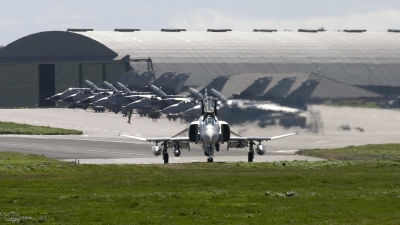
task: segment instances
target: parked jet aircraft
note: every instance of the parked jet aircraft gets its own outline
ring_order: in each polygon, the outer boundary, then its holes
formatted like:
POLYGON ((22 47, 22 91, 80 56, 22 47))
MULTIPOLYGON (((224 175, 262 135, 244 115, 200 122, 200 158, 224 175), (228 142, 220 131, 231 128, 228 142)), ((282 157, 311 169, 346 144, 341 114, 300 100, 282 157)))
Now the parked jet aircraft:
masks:
POLYGON ((117 113, 122 110, 122 107, 134 101, 136 101, 144 97, 149 97, 154 96, 147 92, 134 92, 130 91, 127 87, 120 83, 117 83, 117 86, 124 90, 121 92, 115 87, 111 84, 105 81, 103 81, 103 85, 107 87, 113 91, 113 95, 111 95, 107 97, 102 98, 92 103, 95 107, 104 107, 116 113, 117 113))
POLYGON ((169 159, 168 148, 174 148, 174 156, 178 158, 181 154, 181 149, 190 149, 190 143, 201 143, 203 147, 203 152, 205 156, 208 156, 207 162, 213 162, 214 150, 218 152, 221 144, 227 142, 227 148, 242 148, 249 147, 248 158, 248 162, 252 162, 254 157, 254 151, 260 155, 264 155, 267 149, 260 143, 263 141, 273 140, 297 134, 298 133, 290 133, 282 135, 270 137, 243 137, 231 131, 228 123, 218 120, 217 115, 217 100, 210 96, 205 96, 202 102, 202 114, 198 120, 190 123, 189 127, 176 135, 171 137, 153 138, 144 138, 126 135, 120 135, 122 136, 144 141, 155 142, 156 144, 152 149, 153 154, 157 156, 163 154, 164 163, 168 163, 169 159), (159 147, 157 143, 161 143, 164 148, 159 147), (179 136, 187 132, 187 136, 179 136), (232 133, 235 136, 231 136, 232 133))
MULTIPOLYGON (((160 96, 158 97, 154 96, 150 98, 145 98, 132 102, 125 106, 126 109, 133 110, 137 110, 140 115, 145 115, 150 113, 148 112, 153 112, 161 110, 180 101, 191 100, 191 99, 183 96, 175 95, 168 95, 160 89, 154 85, 150 85, 150 89, 158 95, 160 96)), ((160 113, 157 113, 152 116, 160 117, 160 113)))

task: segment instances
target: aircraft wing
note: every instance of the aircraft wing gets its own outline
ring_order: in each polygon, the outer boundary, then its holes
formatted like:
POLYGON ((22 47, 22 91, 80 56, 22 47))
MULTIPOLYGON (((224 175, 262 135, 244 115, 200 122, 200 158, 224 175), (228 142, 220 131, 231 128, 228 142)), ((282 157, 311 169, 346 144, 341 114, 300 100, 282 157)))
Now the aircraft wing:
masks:
POLYGON ((138 140, 152 142, 166 142, 164 141, 171 142, 177 141, 184 142, 189 142, 189 137, 167 137, 149 138, 145 138, 133 136, 125 135, 121 134, 120 136, 126 137, 138 140))
POLYGON ((263 137, 251 136, 247 137, 235 136, 231 136, 229 141, 268 141, 282 138, 297 134, 298 133, 290 133, 286 134, 277 136, 267 137, 263 137))
POLYGON ((262 141, 268 141, 286 137, 297 134, 298 133, 290 133, 282 135, 269 137, 259 137, 255 136, 243 137, 233 132, 230 132, 235 136, 231 136, 227 144, 227 148, 237 148, 248 147, 250 143, 257 141, 261 142, 262 141))

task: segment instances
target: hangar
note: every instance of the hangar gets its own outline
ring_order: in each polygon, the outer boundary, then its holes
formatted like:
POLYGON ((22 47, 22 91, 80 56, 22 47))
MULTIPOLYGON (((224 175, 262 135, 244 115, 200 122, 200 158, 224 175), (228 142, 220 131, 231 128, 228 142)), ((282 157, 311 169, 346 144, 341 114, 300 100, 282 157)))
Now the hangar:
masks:
MULTIPOLYGON (((43 99, 72 86, 81 87, 85 79, 89 79, 99 86, 103 80, 113 82, 124 73, 132 69, 143 72, 149 69, 146 59, 150 58, 157 77, 166 72, 179 72, 192 74, 185 85, 190 86, 204 87, 218 77, 242 74, 270 74, 311 73, 344 84, 364 88, 387 96, 399 94, 400 84, 400 43, 398 33, 390 32, 339 32, 335 31, 319 32, 269 32, 273 30, 254 30, 259 32, 221 30, 195 31, 187 31, 183 29, 164 29, 160 31, 142 31, 135 29, 116 29, 112 31, 94 31, 90 29, 72 29, 68 31, 52 31, 36 33, 17 40, 0 50, 0 107, 23 106, 45 106, 49 104, 43 99)), ((336 90, 346 96, 342 89, 336 90)))

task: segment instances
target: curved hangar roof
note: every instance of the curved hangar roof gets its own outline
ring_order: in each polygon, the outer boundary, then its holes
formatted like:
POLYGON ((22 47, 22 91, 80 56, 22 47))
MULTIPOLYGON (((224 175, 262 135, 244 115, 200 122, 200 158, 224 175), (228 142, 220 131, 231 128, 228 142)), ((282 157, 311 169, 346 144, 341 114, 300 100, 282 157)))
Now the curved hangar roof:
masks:
MULTIPOLYGON (((73 61, 77 62, 122 60, 127 54, 132 59, 152 57, 154 68, 159 75, 165 72, 175 71, 192 73, 186 84, 202 86, 207 84, 216 77, 244 73, 274 73, 313 72, 352 85, 379 85, 400 86, 400 34, 395 33, 377 32, 352 33, 336 32, 303 33, 297 32, 276 32, 272 33, 239 31, 227 32, 204 32, 200 31, 178 32, 145 31, 127 32, 100 31, 76 32, 51 31, 29 35, 10 44, 0 51, 0 62, 31 61, 73 61)), ((148 68, 144 63, 130 63, 134 68, 143 71, 148 68)))

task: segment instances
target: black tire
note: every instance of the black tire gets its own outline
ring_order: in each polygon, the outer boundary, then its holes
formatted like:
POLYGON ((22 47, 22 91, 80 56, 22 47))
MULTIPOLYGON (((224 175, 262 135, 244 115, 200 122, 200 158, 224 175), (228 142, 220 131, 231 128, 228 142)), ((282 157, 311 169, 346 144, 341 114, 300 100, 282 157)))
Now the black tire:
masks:
POLYGON ((207 162, 213 162, 213 158, 209 158, 208 157, 207 162))
POLYGON ((248 162, 253 162, 254 154, 253 152, 249 152, 248 155, 248 162))
POLYGON ((165 153, 163 154, 164 164, 168 164, 169 162, 169 154, 167 153, 165 153))

